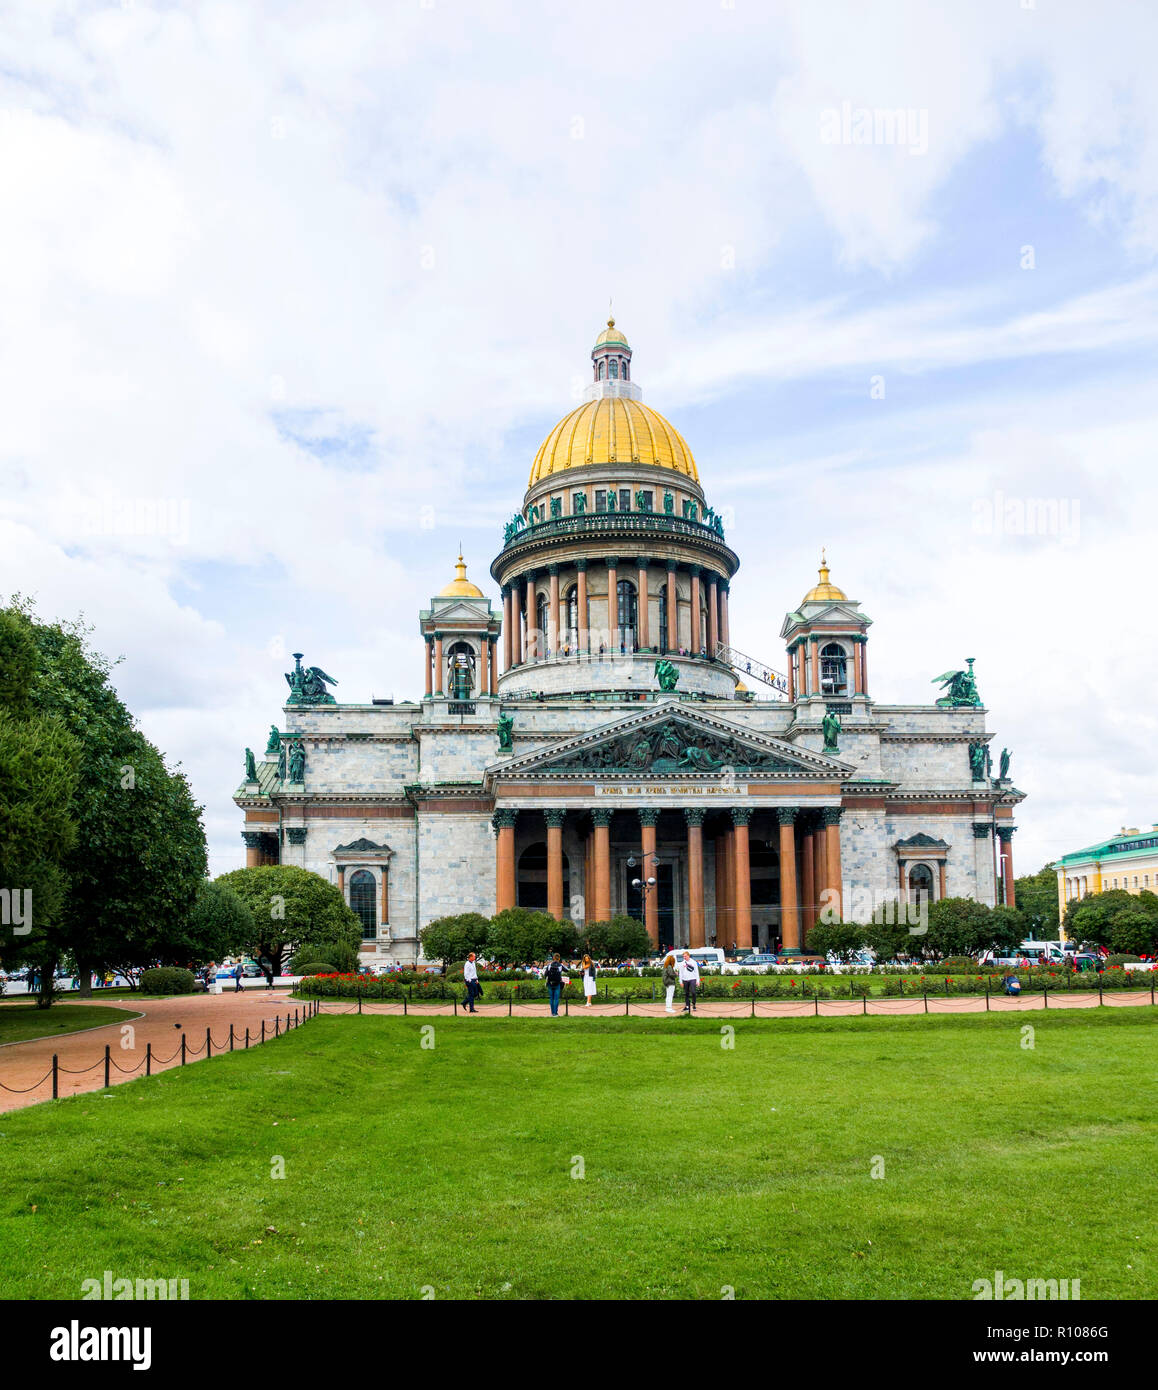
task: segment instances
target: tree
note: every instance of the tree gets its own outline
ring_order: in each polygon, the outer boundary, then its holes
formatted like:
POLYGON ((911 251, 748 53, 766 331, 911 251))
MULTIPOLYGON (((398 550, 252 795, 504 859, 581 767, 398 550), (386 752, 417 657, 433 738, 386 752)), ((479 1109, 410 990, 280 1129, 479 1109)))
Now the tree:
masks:
POLYGON ((826 957, 832 952, 840 961, 848 961, 854 953, 864 947, 869 933, 869 925, 851 922, 837 922, 829 923, 819 922, 806 933, 806 944, 810 953, 826 957))
POLYGON ((1158 917, 1140 908, 1121 910, 1112 919, 1109 944, 1114 953, 1147 956, 1154 955, 1158 938, 1158 917))
POLYGON ((911 935, 908 924, 903 921, 885 921, 886 914, 881 913, 882 920, 864 924, 864 945, 872 950, 878 962, 890 961, 902 955, 907 956, 919 954, 924 937, 911 935))
MULTIPOLYGON (((60 907, 52 924, 51 947, 42 963, 46 967, 71 953, 76 962, 86 994, 92 969, 144 964, 188 942, 189 919, 208 865, 201 816, 183 773, 168 768, 160 752, 135 728, 133 719, 109 681, 112 663, 88 647, 89 630, 83 624, 40 623, 27 603, 15 599, 0 630, 0 654, 33 648, 36 660, 34 676, 25 686, 23 701, 34 717, 57 720, 74 738, 80 755, 73 794, 65 801, 76 831, 59 861, 60 907)), ((19 700, 20 680, 3 686, 19 700)))
POLYGON ((420 935, 424 959, 441 961, 445 967, 454 962, 464 960, 472 952, 480 952, 486 945, 491 924, 490 919, 479 913, 463 913, 434 919, 421 930, 420 935))
POLYGON ((251 935, 252 919, 249 908, 233 888, 220 880, 205 880, 201 886, 189 920, 189 929, 186 954, 191 961, 199 964, 241 951, 251 935))
POLYGON ((499 912, 491 921, 486 940, 486 951, 499 962, 518 964, 544 959, 555 952, 566 955, 575 954, 576 933, 573 924, 567 921, 560 921, 549 913, 523 908, 510 908, 499 912))
POLYGON ((33 966, 38 976, 37 1006, 46 1007, 52 1003, 55 968, 62 952, 58 930, 66 899, 67 877, 63 865, 78 836, 73 804, 80 773, 80 746, 58 717, 37 713, 30 697, 39 665, 36 645, 22 616, 12 611, 0 611, 0 891, 0 962, 33 966))
POLYGON ((1025 920, 1026 934, 1037 940, 1056 940, 1059 936, 1059 921, 1058 885, 1056 865, 1047 864, 1036 873, 1015 880, 1016 903, 1025 920))
POLYGON ((924 950, 942 958, 974 954, 993 945, 995 937, 1009 938, 1011 933, 1014 944, 1024 938, 1024 921, 1018 909, 1005 907, 999 911, 969 898, 949 897, 929 904, 929 930, 924 939, 924 950))
POLYGON ((231 888, 248 908, 251 920, 244 949, 256 958, 265 956, 272 962, 275 973, 280 973, 283 955, 295 953, 303 944, 345 944, 357 950, 362 940, 360 920, 348 906, 337 887, 315 873, 296 866, 269 865, 235 870, 214 880, 231 888))
POLYGON ((1139 909, 1146 910, 1143 898, 1154 898, 1154 894, 1140 894, 1135 897, 1124 889, 1112 889, 1080 899, 1072 899, 1067 906, 1064 920, 1067 936, 1080 944, 1089 943, 1101 946, 1109 946, 1115 917, 1120 913, 1139 909))
POLYGON ((593 922, 587 926, 585 935, 587 952, 597 961, 610 961, 650 954, 652 948, 650 938, 643 923, 627 915, 618 915, 606 922, 593 922))

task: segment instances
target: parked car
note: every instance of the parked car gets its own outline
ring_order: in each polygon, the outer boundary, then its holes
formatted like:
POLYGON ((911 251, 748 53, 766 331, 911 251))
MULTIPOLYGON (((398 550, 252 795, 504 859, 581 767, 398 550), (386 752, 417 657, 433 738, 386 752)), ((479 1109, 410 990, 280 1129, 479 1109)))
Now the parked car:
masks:
POLYGON ((723 968, 726 973, 737 973, 744 970, 764 970, 777 963, 777 958, 774 954, 765 952, 753 952, 748 954, 735 957, 732 961, 726 963, 723 968))

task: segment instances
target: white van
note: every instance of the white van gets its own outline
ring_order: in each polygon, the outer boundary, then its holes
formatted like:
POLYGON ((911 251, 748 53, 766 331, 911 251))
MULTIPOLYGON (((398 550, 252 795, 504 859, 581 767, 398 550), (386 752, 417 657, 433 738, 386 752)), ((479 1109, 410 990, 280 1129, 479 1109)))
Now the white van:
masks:
MULTIPOLYGON (((670 950, 675 956, 677 967, 682 960, 685 950, 698 965, 702 975, 705 971, 720 972, 724 966, 725 954, 722 948, 708 947, 692 948, 674 947, 670 950)), ((660 961, 666 958, 666 951, 660 961)))
POLYGON ((1046 964, 1066 964, 1067 958, 1061 943, 1057 941, 1042 941, 1026 940, 1013 952, 991 951, 982 954, 981 962, 1000 966, 1020 964, 1024 960, 1028 960, 1034 967, 1046 964))

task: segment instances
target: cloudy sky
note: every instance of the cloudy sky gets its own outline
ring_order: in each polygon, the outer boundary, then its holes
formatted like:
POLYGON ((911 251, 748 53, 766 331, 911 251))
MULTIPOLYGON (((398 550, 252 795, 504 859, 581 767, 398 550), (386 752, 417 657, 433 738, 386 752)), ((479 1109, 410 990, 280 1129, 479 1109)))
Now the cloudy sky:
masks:
POLYGON ((34 593, 44 617, 87 616, 145 733, 187 770, 205 807, 215 873, 243 862, 235 788, 245 745, 263 747, 295 648, 339 678, 340 699, 422 694, 416 611, 449 577, 460 538, 474 578, 498 599, 486 572, 541 438, 578 397, 611 296, 646 398, 682 430, 743 564, 733 590, 733 638, 741 648, 782 665, 777 633, 827 548, 834 578, 873 616, 869 673, 878 700, 925 702, 932 677, 972 656, 996 737, 1026 792, 1016 850, 1019 872, 1118 829, 1158 820, 1153 595, 1158 318, 1158 8, 1144 0, 971 0, 971 4, 746 0, 624 0, 604 12, 558 0, 392 0, 249 4, 8 0, 0 41, 0 593, 34 593))

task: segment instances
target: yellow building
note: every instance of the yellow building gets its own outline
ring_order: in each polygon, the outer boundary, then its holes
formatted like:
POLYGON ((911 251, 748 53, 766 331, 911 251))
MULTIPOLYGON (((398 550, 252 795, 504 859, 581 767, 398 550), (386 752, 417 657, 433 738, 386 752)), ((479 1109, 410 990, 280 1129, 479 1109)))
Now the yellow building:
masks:
POLYGON ((1117 836, 1088 848, 1065 855, 1057 861, 1059 912, 1063 919, 1069 901, 1113 889, 1123 889, 1129 892, 1158 891, 1158 823, 1147 830, 1123 828, 1117 836))

